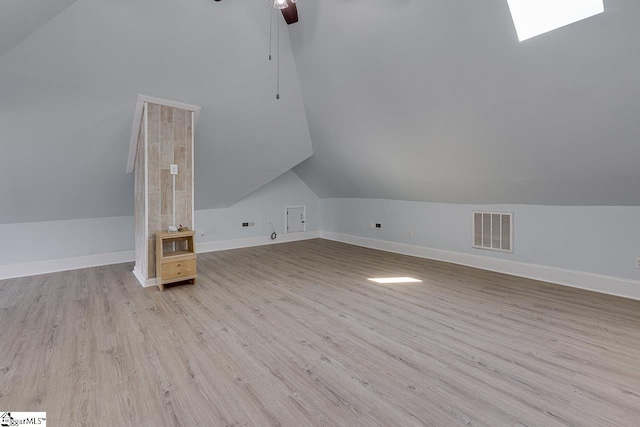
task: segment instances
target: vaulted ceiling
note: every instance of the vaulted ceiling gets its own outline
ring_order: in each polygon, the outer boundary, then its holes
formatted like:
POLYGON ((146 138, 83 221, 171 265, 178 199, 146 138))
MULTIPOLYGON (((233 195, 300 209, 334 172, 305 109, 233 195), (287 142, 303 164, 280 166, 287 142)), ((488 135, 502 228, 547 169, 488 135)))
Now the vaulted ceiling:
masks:
POLYGON ((315 155, 294 169, 320 197, 382 198, 463 203, 509 203, 575 205, 640 205, 640 2, 634 0, 607 0, 605 13, 520 43, 517 38, 506 0, 471 1, 467 0, 342 0, 302 1, 297 2, 302 21, 290 29, 315 155))
POLYGON ((2 0, 0 3, 0 57, 33 33, 77 0, 2 0))
MULTIPOLYGON (((276 100, 276 65, 274 37, 274 61, 268 61, 270 7, 262 2, 193 0, 176 1, 168 0, 78 0, 0 57, 0 135, 3 153, 0 157, 0 223, 133 215, 133 175, 125 173, 137 93, 202 106, 196 130, 195 165, 196 209, 223 207, 229 206, 293 167, 313 153, 297 74, 286 29, 282 26, 280 50, 281 100, 276 100)), ((18 17, 22 8, 3 10, 18 17)))
POLYGON ((466 203, 513 203, 573 205, 640 205, 640 102, 640 3, 635 0, 607 0, 605 13, 521 43, 517 39, 506 0, 299 0, 300 21, 282 32, 281 100, 275 101, 276 63, 267 61, 270 7, 261 1, 79 0, 8 0, 0 4, 0 135, 3 151, 0 161, 0 223, 123 215, 133 213, 133 177, 124 173, 137 93, 203 106, 196 132, 196 209, 228 206, 297 164, 294 169, 320 197, 362 197, 466 203))

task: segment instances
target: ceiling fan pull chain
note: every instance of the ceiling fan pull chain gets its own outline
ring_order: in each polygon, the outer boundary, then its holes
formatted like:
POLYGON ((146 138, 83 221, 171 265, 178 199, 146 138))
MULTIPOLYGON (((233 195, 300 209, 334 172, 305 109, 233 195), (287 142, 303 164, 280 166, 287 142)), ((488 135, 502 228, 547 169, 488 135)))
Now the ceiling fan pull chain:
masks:
POLYGON ((269 25, 270 29, 269 30, 269 61, 273 60, 272 59, 272 30, 273 12, 274 8, 270 8, 270 14, 269 21, 270 19, 269 25))
POLYGON ((276 99, 279 100, 280 98, 280 20, 278 16, 277 27, 277 88, 276 99))

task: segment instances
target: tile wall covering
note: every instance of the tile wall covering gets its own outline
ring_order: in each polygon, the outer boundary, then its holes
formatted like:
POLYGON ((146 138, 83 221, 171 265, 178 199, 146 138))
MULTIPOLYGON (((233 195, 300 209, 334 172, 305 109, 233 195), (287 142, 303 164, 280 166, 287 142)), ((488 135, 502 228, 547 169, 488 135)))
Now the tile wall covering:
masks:
POLYGON ((193 187, 192 183, 193 171, 191 162, 192 158, 192 133, 191 112, 184 110, 153 104, 149 104, 148 141, 148 193, 149 201, 148 224, 148 273, 147 278, 155 278, 155 233, 160 230, 167 230, 170 225, 193 227, 192 220, 193 216, 192 203, 193 187), (172 176, 170 170, 170 164, 178 164, 178 174, 175 179, 175 190, 176 220, 173 225, 173 217, 172 176))
MULTIPOLYGON (((136 242, 138 242, 138 229, 145 231, 146 251, 146 262, 143 276, 147 279, 155 278, 155 236, 158 231, 167 229, 171 225, 182 225, 193 229, 193 194, 192 139, 192 113, 189 111, 148 103, 147 127, 148 135, 146 163, 144 165, 144 135, 138 143, 138 153, 136 161, 136 242), (175 179, 175 188, 176 220, 173 224, 173 199, 172 195, 173 179, 169 169, 171 164, 178 164, 178 174, 175 179), (146 215, 147 225, 146 230, 143 222, 138 220, 138 214, 146 215), (148 211, 144 211, 144 191, 148 199, 148 211), (144 174, 140 178, 139 173, 146 173, 148 188, 144 188, 144 174), (138 164, 138 158, 143 158, 142 162, 138 164)), ((136 263, 139 255, 136 251, 136 263)))

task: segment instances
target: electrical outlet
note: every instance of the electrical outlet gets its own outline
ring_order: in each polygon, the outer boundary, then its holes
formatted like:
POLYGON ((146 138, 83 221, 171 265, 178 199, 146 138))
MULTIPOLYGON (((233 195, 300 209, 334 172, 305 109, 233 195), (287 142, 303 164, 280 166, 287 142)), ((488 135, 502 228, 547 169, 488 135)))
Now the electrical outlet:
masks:
POLYGON ((249 226, 249 222, 243 222, 242 225, 242 227, 247 227, 249 226))
POLYGON ((375 226, 375 228, 380 229, 382 228, 382 224, 380 223, 376 223, 375 226))
POLYGON ((639 269, 640 269, 640 257, 636 258, 636 268, 639 269))
POLYGON ((176 164, 170 164, 170 174, 173 175, 177 175, 178 173, 178 165, 176 164))
POLYGON ((242 222, 242 227, 253 227, 255 226, 255 222, 242 222))
POLYGON ((205 231, 204 229, 200 229, 199 231, 199 235, 202 236, 204 236, 205 232, 205 231))

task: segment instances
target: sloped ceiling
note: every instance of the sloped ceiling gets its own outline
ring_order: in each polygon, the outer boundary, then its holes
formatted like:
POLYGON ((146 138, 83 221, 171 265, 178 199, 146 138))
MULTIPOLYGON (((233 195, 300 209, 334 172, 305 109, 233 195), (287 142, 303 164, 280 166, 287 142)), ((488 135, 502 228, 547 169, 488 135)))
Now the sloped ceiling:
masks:
POLYGON ((465 0, 330 0, 316 1, 300 0, 298 5, 302 19, 290 32, 299 73, 315 155, 294 169, 320 197, 359 197, 466 203, 509 203, 575 205, 640 205, 640 3, 636 0, 607 0, 605 13, 519 44, 506 0, 469 1, 465 0))
POLYGON ((281 99, 276 101, 276 63, 268 61, 270 7, 261 1, 159 0, 79 0, 0 57, 0 137, 3 152, 0 156, 0 223, 133 215, 133 175, 125 173, 136 95, 141 94, 202 106, 202 110, 196 130, 196 209, 228 206, 291 168, 313 153, 297 74, 286 28, 281 33, 281 99))
POLYGON ((77 0, 2 0, 0 3, 0 57, 14 47, 70 5, 77 0))

